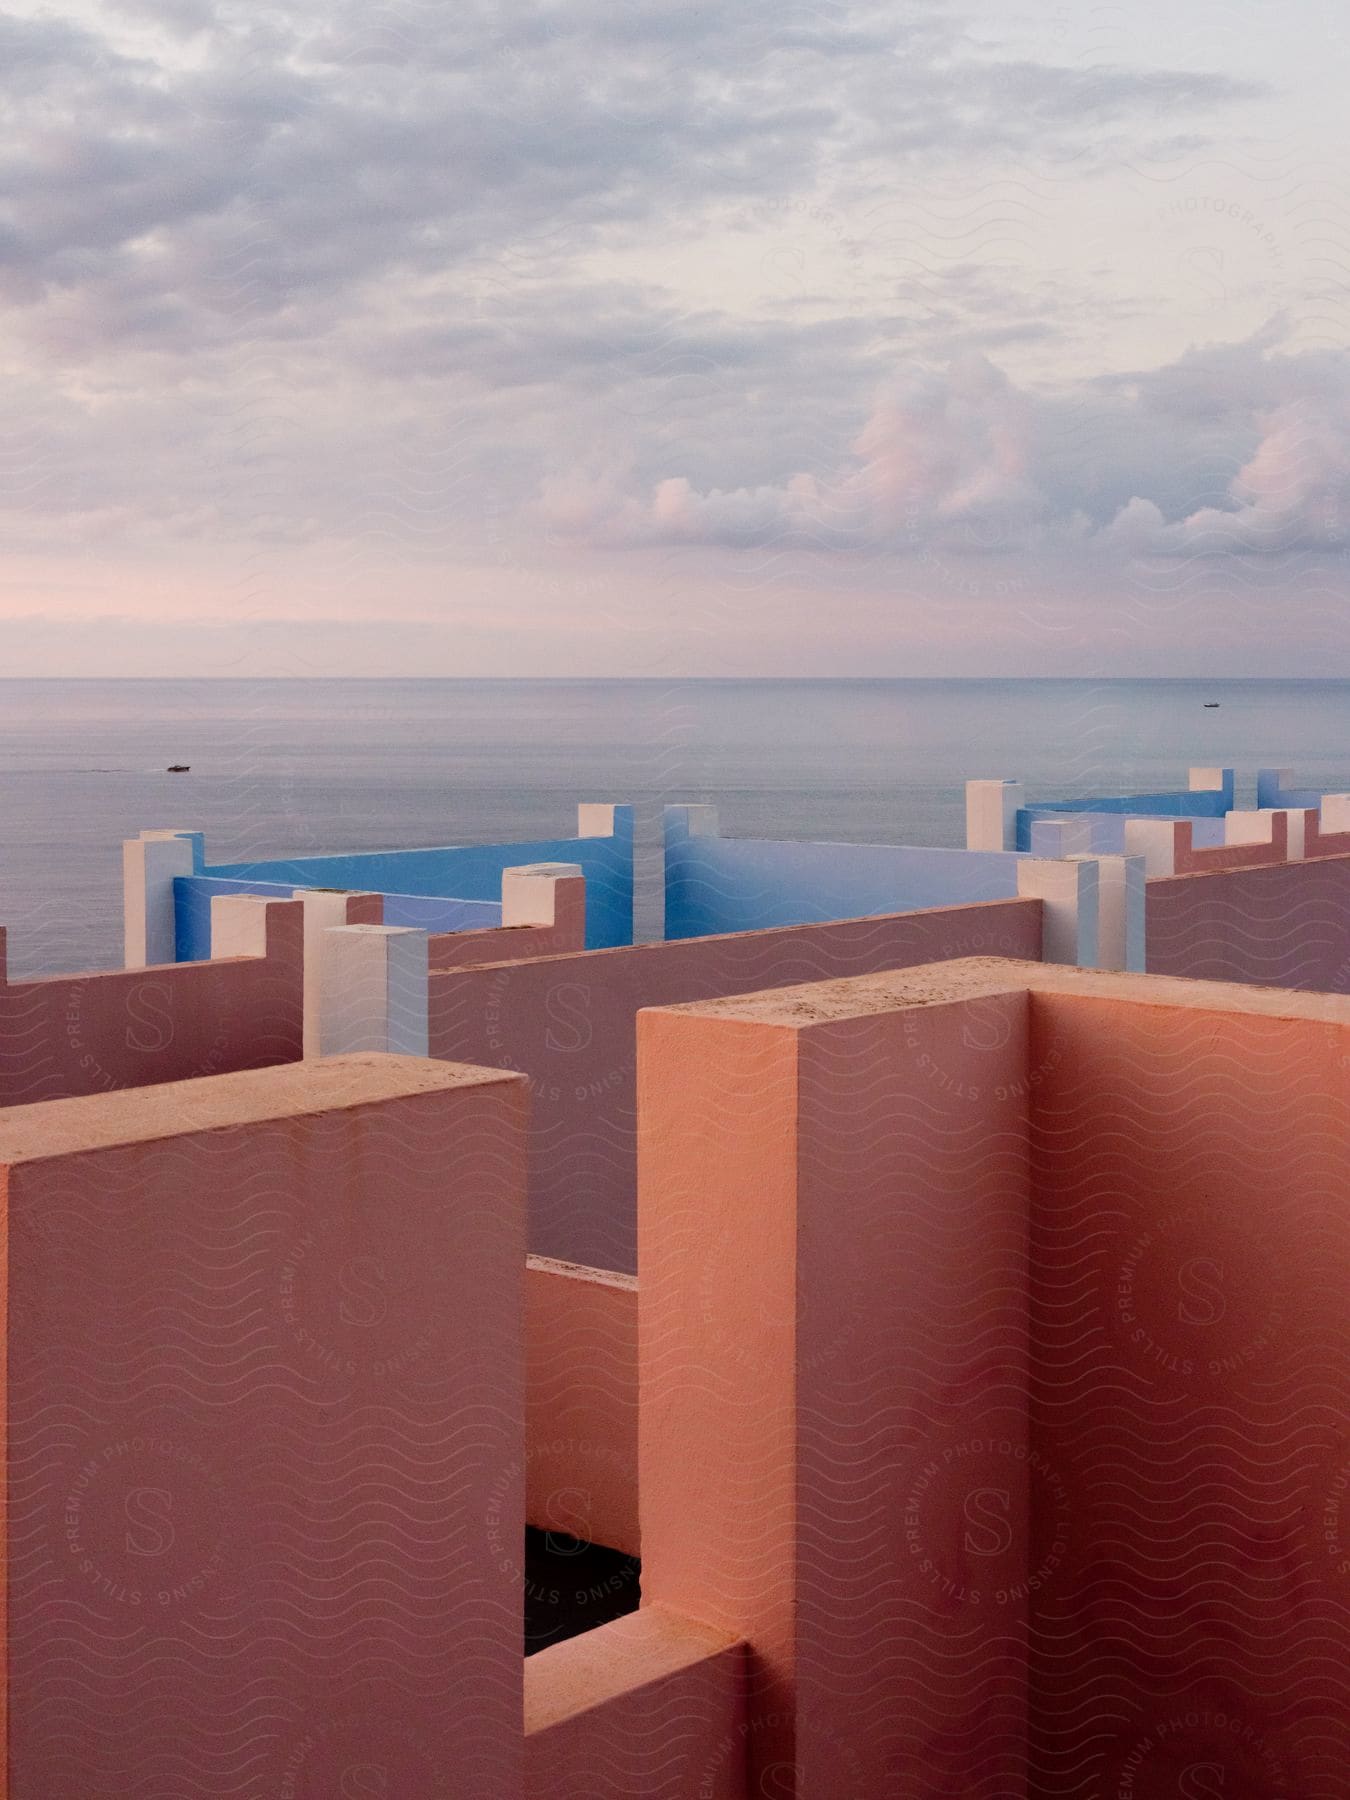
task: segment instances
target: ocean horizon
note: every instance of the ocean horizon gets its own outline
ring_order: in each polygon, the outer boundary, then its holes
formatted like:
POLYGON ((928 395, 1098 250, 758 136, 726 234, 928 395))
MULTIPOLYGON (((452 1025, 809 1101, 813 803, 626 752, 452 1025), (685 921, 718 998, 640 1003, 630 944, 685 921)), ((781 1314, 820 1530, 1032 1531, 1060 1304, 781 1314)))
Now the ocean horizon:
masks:
POLYGON ((151 827, 203 828, 213 860, 567 834, 579 800, 631 801, 639 810, 641 920, 651 932, 659 807, 678 799, 715 803, 726 834, 949 846, 964 841, 964 782, 971 777, 1021 777, 1034 797, 1055 798, 1177 785, 1192 763, 1237 767, 1239 804, 1250 800, 1256 766, 1290 766, 1312 786, 1350 789, 1350 679, 1252 677, 1079 679, 1070 677, 446 678, 0 678, 0 912, 15 976, 111 967, 121 963, 121 841, 151 827))

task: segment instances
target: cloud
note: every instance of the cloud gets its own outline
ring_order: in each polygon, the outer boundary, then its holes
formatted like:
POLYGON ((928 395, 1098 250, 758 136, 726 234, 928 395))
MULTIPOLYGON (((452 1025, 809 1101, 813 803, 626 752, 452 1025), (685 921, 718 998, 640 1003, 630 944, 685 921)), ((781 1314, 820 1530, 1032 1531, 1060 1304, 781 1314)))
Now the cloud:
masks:
POLYGON ((798 472, 775 484, 696 487, 682 474, 664 475, 642 492, 630 465, 556 475, 543 483, 539 510, 556 533, 603 547, 806 545, 821 552, 914 551, 930 545, 975 555, 1073 546, 1147 555, 1337 550, 1350 542, 1350 352, 1277 353, 1266 330, 1242 344, 1195 349, 1173 366, 1134 377, 1124 389, 1091 381, 1051 396, 1020 389, 986 358, 969 356, 943 369, 920 369, 886 385, 838 467, 798 472), (1224 463, 1231 470, 1214 503, 1199 501, 1224 463))
POLYGON ((1271 520, 1288 469, 1317 465, 1271 529, 1286 536, 1328 500, 1339 439, 1309 413, 1261 459, 1265 421, 1311 396, 1246 348, 1101 381, 1103 330, 1143 310, 1121 284, 1006 257, 1040 214, 1059 242, 1062 197, 1169 134, 1201 147, 1265 90, 1223 74, 997 54, 949 11, 751 1, 729 9, 561 0, 520 5, 221 0, 18 0, 0 16, 0 384, 0 518, 9 544, 28 555, 111 557, 229 562, 233 548, 310 546, 378 611, 410 562, 442 566, 447 609, 484 568, 556 563, 553 549, 796 546, 824 555, 906 556, 933 545, 979 557, 1097 542, 1158 543, 1205 507, 1271 520), (1058 365, 1073 347, 1092 369, 1048 387, 1028 378, 1018 355, 1058 365), (1195 417, 1177 424, 1177 393, 1190 395, 1195 417))
POLYGON ((1162 105, 1187 116, 1248 99, 1258 90, 1218 75, 990 63, 965 53, 956 23, 902 25, 888 7, 838 15, 756 0, 728 9, 528 4, 506 17, 484 6, 200 5, 194 0, 123 0, 131 35, 68 20, 0 15, 0 94, 7 108, 0 284, 12 306, 63 310, 66 356, 122 344, 184 354, 220 345, 229 328, 285 337, 297 314, 329 331, 336 301, 369 300, 379 282, 428 280, 529 242, 555 268, 618 233, 668 233, 723 202, 809 191, 821 178, 894 181, 898 158, 942 162, 1014 146, 1082 155, 1093 129, 1134 119, 1145 129, 1162 105))

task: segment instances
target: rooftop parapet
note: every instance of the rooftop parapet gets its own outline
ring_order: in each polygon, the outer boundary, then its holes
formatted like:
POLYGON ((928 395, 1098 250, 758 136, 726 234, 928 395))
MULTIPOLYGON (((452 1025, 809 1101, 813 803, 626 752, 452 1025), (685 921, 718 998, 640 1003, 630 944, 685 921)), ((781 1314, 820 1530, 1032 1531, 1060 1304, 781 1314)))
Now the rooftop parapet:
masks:
POLYGON ((1350 1762, 1343 1675, 1350 1640, 1340 1528, 1346 1457, 1326 1425, 1350 1405, 1342 1274, 1349 1263, 1350 1001, 1035 965, 956 963, 645 1013, 640 1027, 640 1492, 644 1600, 690 1611, 748 1645, 749 1794, 790 1772, 793 1800, 1021 1792, 1028 1768, 1066 1770, 1085 1793, 1164 1793, 1179 1771, 1204 1769, 1213 1792, 1315 1793, 1350 1762), (1267 1531, 1279 1538, 1279 1577, 1259 1550, 1267 1531), (1222 1646, 1222 1703, 1212 1700, 1216 1645, 1222 1646))
POLYGON ((2 1397, 10 1459, 5 1531, 9 1791, 131 1796, 157 1784, 207 1794, 473 1793, 475 1800, 520 1800, 523 1779, 520 1548, 524 1537, 521 1289, 524 1275, 523 1082, 511 1074, 362 1056, 0 1112, 8 1355, 2 1397))
POLYGON ((575 837, 516 843, 354 852, 207 865, 202 832, 156 831, 127 846, 127 965, 144 952, 145 932, 155 933, 156 961, 170 930, 174 956, 181 960, 209 955, 209 895, 226 889, 201 884, 240 883, 238 891, 324 889, 377 893, 386 896, 385 923, 435 931, 485 928, 500 922, 501 881, 505 870, 531 864, 560 863, 579 866, 587 883, 587 948, 599 948, 632 942, 633 810, 629 805, 590 802, 579 805, 575 837), (177 882, 172 916, 165 911, 165 884, 177 882), (144 849, 145 842, 165 840, 178 847, 163 851, 144 849))
MULTIPOLYGON (((1119 896, 1110 933, 1102 934, 1098 894, 1106 865, 1056 846, 1049 856, 1034 856, 997 848, 959 850, 889 845, 722 838, 715 808, 703 804, 665 807, 665 937, 669 940, 987 902, 1021 896, 1046 901, 1044 959, 1088 966, 1125 967, 1139 950, 1142 889, 1118 867, 1105 875, 1119 896)), ((1003 784, 972 784, 990 791, 972 799, 973 829, 990 837, 1013 810, 1003 784)))
MULTIPOLYGON (((9 983, 5 977, 5 932, 0 928, 0 1107, 129 1088, 294 1061, 301 1056, 304 971, 301 906, 294 901, 231 895, 218 900, 218 953, 208 962, 141 966, 127 970, 50 976, 9 983)), ((158 843, 148 846, 151 865, 174 846, 158 843)))
POLYGON ((1185 789, 1127 795, 1085 797, 1058 801, 1028 801, 1021 781, 980 779, 967 782, 967 849, 975 850, 1005 849, 1054 855, 1053 838, 1037 832, 1039 826, 1055 824, 1069 814, 1079 841, 1075 847, 1084 852, 1119 854, 1125 849, 1119 821, 1126 815, 1190 818, 1198 822, 1196 842, 1222 842, 1221 834, 1209 839, 1199 821, 1220 820, 1234 805, 1235 770, 1192 766, 1185 789))

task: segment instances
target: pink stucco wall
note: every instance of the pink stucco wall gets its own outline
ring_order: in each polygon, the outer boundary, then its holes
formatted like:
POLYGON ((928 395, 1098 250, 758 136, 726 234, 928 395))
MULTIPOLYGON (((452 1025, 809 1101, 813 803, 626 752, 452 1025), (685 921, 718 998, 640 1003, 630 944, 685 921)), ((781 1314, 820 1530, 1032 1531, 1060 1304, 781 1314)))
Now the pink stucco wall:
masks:
POLYGON ((1323 833, 1320 828, 1320 809, 1310 809, 1306 814, 1304 857, 1350 855, 1350 831, 1323 833))
POLYGON ((518 911, 524 894, 533 886, 541 897, 547 893, 552 917, 524 923, 507 923, 488 929, 431 934, 428 944, 428 965, 433 971, 584 951, 586 936, 586 884, 581 874, 546 876, 547 864, 539 870, 544 879, 523 886, 512 878, 536 873, 532 869, 506 870, 503 885, 504 912, 508 918, 518 911))
POLYGON ((1146 888, 1147 968, 1152 973, 1342 993, 1350 992, 1350 856, 1317 855, 1314 859, 1235 869, 1219 874, 1193 874, 1151 879, 1146 888))
POLYGON ((1040 956, 1043 906, 1037 899, 1020 899, 640 946, 435 974, 429 981, 429 1045, 432 1056, 524 1071, 531 1079, 530 1249, 536 1253, 625 1272, 635 1269, 635 1021, 638 1009, 971 955, 1040 956))
POLYGON ((1263 864, 1275 864, 1284 861, 1288 854, 1288 820, 1281 811, 1271 817, 1271 840, 1267 843, 1257 843, 1196 847, 1192 844, 1193 828, 1190 820, 1179 820, 1174 823, 1175 851, 1174 868, 1178 874, 1221 871, 1263 864))
POLYGON ((532 1257, 527 1262, 525 1285, 526 1376, 526 1515, 528 1523, 543 1530, 567 1534, 635 1555, 639 1552, 637 1485, 637 1349, 638 1295, 635 1277, 532 1257))
POLYGON ((750 1789, 745 1780, 748 1734, 744 1709, 744 1646, 727 1634, 654 1605, 541 1652, 525 1663, 525 1800, 752 1800, 788 1800, 788 1790, 778 1787, 750 1789))
POLYGON ((1344 1291, 1350 1267, 1350 1001, 1222 984, 972 961, 653 1012, 641 1021, 641 1496, 645 1597, 695 1613, 747 1641, 751 1794, 772 1775, 793 1800, 891 1800, 896 1793, 1313 1798, 1340 1796, 1350 1759, 1350 1442, 1344 1291))
POLYGON ((1179 1008, 1154 988, 1146 1006, 1041 994, 1033 1006, 1031 1060, 1047 1065, 1032 1124, 1036 1193, 1030 1260, 1038 1378, 1032 1391, 1032 1440, 1064 1484, 1064 1556, 1037 1596, 1032 1635, 1030 1767, 1043 1772, 1047 1792, 1140 1796, 1240 1795, 1279 1800, 1343 1794, 1350 1766, 1350 1377, 1344 1305, 1350 1266, 1348 1004, 1274 995, 1269 1013, 1244 1012, 1239 989, 1216 990, 1216 1004, 1179 1008))
POLYGON ((7 982, 4 978, 4 933, 0 930, 0 1107, 292 1062, 301 1056, 303 1016, 303 928, 301 903, 293 901, 257 902, 266 908, 266 955, 7 982))
POLYGON ((646 1014, 641 1022, 640 1467, 644 1594, 745 1637, 749 1645, 750 1791, 824 1800, 1014 1792, 1025 1775, 1026 1590, 1015 1587, 1026 1522, 1026 1007, 1024 994, 834 1017, 809 986, 724 1004, 646 1014), (1010 1532, 1000 1555, 978 1567, 963 1553, 961 1531, 978 1527, 1010 1532), (967 1521, 960 1505, 972 1469, 1002 1507, 967 1521))
POLYGON ((439 1795, 519 1800, 523 1776, 520 1563, 523 1535, 521 1290, 524 1259, 523 1083, 410 1058, 361 1056, 10 1109, 0 1114, 0 1177, 8 1291, 5 1421, 9 1721, 3 1790, 16 1800, 157 1797, 439 1795))

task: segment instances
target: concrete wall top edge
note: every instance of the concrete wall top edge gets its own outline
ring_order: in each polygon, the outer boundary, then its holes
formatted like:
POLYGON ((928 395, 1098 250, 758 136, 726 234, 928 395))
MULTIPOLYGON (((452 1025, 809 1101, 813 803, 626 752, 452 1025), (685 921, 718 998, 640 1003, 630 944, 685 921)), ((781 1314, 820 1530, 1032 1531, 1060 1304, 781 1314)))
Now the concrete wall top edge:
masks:
POLYGON ((1125 1003, 1307 1019, 1350 1028, 1350 996, 1250 986, 1237 983, 1129 973, 1122 974, 1068 966, 983 957, 954 960, 893 971, 646 1010, 654 1014, 692 1015, 795 1029, 898 1009, 935 1005, 1018 990, 1125 1003))
MULTIPOLYGON (((666 953, 726 943, 744 943, 850 924, 884 926, 889 922, 914 921, 933 915, 959 915, 970 912, 987 913, 990 909, 1039 907, 1043 903, 1037 898, 1020 895, 977 901, 955 901, 948 905, 918 908, 909 911, 858 915, 852 918, 825 919, 790 925, 776 924, 739 931, 726 931, 688 938, 660 940, 577 951, 565 951, 546 956, 523 959, 540 966, 574 961, 584 957, 589 968, 598 959, 616 959, 639 955, 655 959, 666 953)), ((508 956, 495 963, 476 964, 476 972, 492 968, 508 968, 522 959, 508 956)), ((439 973, 450 977, 460 972, 455 969, 431 970, 433 981, 439 973)), ((1023 862, 1037 859, 1019 858, 1023 862)))
POLYGON ((517 1073, 413 1057, 362 1053, 9 1107, 0 1111, 0 1166, 9 1166, 320 1112, 343 1111, 467 1087, 497 1085, 525 1088, 525 1078, 517 1073))
POLYGON ((616 1288, 626 1291, 637 1291, 637 1276, 631 1273, 599 1268, 555 1258, 531 1254, 526 1257, 527 1268, 538 1273, 588 1284, 616 1288))

